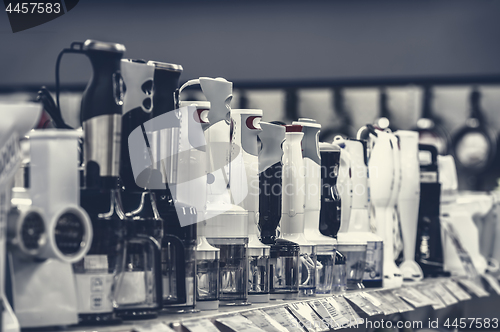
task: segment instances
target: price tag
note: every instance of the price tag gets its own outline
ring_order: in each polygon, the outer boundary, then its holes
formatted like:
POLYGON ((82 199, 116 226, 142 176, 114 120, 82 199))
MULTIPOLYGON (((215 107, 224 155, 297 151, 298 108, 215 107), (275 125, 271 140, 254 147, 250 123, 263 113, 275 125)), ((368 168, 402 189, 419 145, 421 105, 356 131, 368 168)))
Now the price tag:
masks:
POLYGON ((142 325, 137 325, 132 328, 132 331, 137 332, 173 332, 175 331, 166 325, 166 324, 159 322, 155 323, 146 323, 142 325))
POLYGON ((479 285, 472 280, 468 279, 459 279, 458 282, 464 286, 472 293, 479 297, 486 297, 490 295, 481 285, 479 285))
POLYGON ((249 320, 240 314, 235 315, 226 316, 215 319, 216 321, 228 327, 236 332, 266 332, 258 327, 249 320))
POLYGON ((212 322, 207 319, 197 319, 195 320, 191 320, 181 321, 181 325, 185 327, 188 331, 193 332, 220 332, 215 326, 212 322))
POLYGON ((444 287, 441 283, 435 283, 433 286, 434 290, 436 293, 447 306, 450 306, 455 304, 459 302, 447 289, 448 288, 444 287))
POLYGON ((288 305, 289 309, 296 318, 301 322, 302 326, 306 328, 310 332, 326 332, 330 330, 326 323, 317 315, 308 303, 304 302, 299 302, 297 303, 293 303, 288 305))
POLYGON ((487 274, 481 276, 483 277, 483 278, 497 294, 498 295, 500 295, 500 285, 497 279, 491 275, 487 274))
POLYGON ((346 294, 345 297, 346 298, 353 303, 369 316, 371 316, 383 314, 383 311, 378 308, 371 303, 370 301, 365 298, 363 293, 361 291, 360 293, 356 293, 346 294))
POLYGON ((402 287, 402 288, 394 290, 394 293, 399 296, 406 301, 416 308, 425 307, 423 306, 431 305, 433 302, 424 295, 419 292, 417 293, 420 295, 415 295, 415 293, 411 291, 410 292, 411 287, 402 287))
POLYGON ((336 330, 345 327, 349 326, 350 323, 348 318, 345 317, 341 314, 339 309, 335 307, 329 302, 325 299, 321 299, 309 302, 309 304, 329 325, 331 329, 336 330))
POLYGON ((391 290, 387 290, 383 291, 378 291, 377 293, 399 310, 400 313, 412 311, 414 310, 412 306, 403 300, 398 296, 394 294, 391 290))
POLYGON ((463 301, 470 300, 472 297, 459 286, 456 282, 451 280, 448 280, 443 282, 443 284, 448 290, 452 294, 460 301, 463 301))
POLYGON ((425 285, 417 286, 417 289, 423 294, 433 301, 432 307, 436 310, 445 308, 447 306, 446 305, 439 297, 435 292, 432 284, 427 284, 429 285, 425 285))
POLYGON ((338 297, 332 297, 326 298, 327 301, 340 312, 341 315, 349 320, 349 326, 356 327, 360 324, 364 324, 364 319, 359 316, 347 301, 344 297, 340 296, 338 297))
POLYGON ((282 306, 283 307, 276 307, 261 309, 270 316, 274 320, 289 331, 292 332, 303 332, 303 330, 300 326, 299 322, 297 320, 286 308, 282 306))
POLYGON ((268 314, 258 308, 257 310, 252 310, 243 312, 240 314, 244 316, 248 319, 258 327, 263 330, 267 332, 288 332, 288 330, 282 326, 268 315, 268 314))
POLYGON ((393 314, 398 312, 400 311, 389 302, 384 299, 376 292, 364 292, 363 291, 362 296, 369 301, 376 307, 383 311, 384 314, 387 315, 393 314))

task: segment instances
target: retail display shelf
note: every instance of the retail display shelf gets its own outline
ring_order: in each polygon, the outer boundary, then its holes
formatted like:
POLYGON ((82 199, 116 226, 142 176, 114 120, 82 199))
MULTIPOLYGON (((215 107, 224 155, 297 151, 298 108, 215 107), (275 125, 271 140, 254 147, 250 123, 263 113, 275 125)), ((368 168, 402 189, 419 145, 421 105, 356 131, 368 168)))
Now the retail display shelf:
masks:
MULTIPOLYGON (((437 311, 476 299, 500 297, 500 287, 498 279, 490 275, 485 275, 475 280, 455 277, 445 278, 430 278, 417 282, 404 283, 401 288, 370 288, 355 290, 350 290, 340 294, 319 295, 291 300, 272 300, 268 303, 245 306, 221 306, 218 310, 183 313, 162 312, 156 319, 148 320, 125 321, 120 325, 97 326, 68 326, 65 331, 81 332, 88 331, 116 332, 171 331, 223 331, 324 331, 345 329, 375 327, 383 321, 409 321, 411 315, 420 311, 437 311)), ((431 324, 430 320, 421 320, 423 324, 431 324)), ((443 320, 439 324, 447 322, 443 320)))

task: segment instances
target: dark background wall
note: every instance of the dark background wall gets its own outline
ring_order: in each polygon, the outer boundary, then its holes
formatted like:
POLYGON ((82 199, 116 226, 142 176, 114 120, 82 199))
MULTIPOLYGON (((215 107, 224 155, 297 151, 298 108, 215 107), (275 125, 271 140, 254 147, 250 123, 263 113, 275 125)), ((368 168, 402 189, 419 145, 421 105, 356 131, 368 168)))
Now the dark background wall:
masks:
MULTIPOLYGON (((91 38, 125 43, 128 57, 179 63, 184 66, 183 80, 200 76, 222 76, 234 81, 279 80, 302 80, 419 75, 500 74, 500 44, 498 40, 500 29, 500 1, 491 0, 473 1, 463 0, 379 1, 256 1, 152 1, 82 0, 72 11, 55 20, 35 28, 14 34, 10 30, 5 12, 0 13, 0 86, 53 83, 55 62, 58 52, 73 41, 91 38)), ((63 62, 63 83, 83 83, 88 80, 89 66, 85 58, 69 55, 63 62)))

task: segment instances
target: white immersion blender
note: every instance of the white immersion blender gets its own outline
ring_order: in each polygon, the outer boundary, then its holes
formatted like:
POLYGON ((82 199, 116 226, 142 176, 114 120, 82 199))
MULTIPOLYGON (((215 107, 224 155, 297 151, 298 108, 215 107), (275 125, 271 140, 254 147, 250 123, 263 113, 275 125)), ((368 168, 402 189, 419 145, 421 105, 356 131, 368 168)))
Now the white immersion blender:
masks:
POLYGON ((304 232, 306 239, 316 245, 317 269, 316 293, 321 294, 331 294, 333 283, 333 276, 337 242, 334 238, 326 236, 320 233, 319 227, 320 221, 321 195, 321 158, 319 148, 319 136, 321 125, 312 119, 299 118, 299 120, 293 122, 293 125, 300 125, 304 134, 302 141, 302 149, 305 177, 305 194, 304 217, 305 221, 304 232))
POLYGON ((394 132, 399 139, 401 171, 401 186, 398 197, 397 204, 397 210, 399 214, 404 248, 404 259, 400 266, 399 266, 405 280, 412 280, 417 281, 423 279, 423 272, 419 265, 415 262, 415 250, 417 234, 418 220, 418 214, 420 199, 420 168, 418 156, 419 151, 418 147, 419 135, 417 131, 411 131, 401 130, 394 132))
POLYGON ((248 233, 249 237, 248 248, 249 271, 248 280, 249 284, 248 293, 248 298, 250 302, 257 303, 265 303, 269 301, 270 246, 262 243, 259 239, 259 231, 258 227, 259 219, 259 168, 258 145, 257 136, 262 130, 260 123, 262 116, 262 110, 256 109, 232 109, 231 113, 232 125, 232 146, 231 151, 233 163, 231 165, 230 188, 236 188, 247 187, 248 191, 247 195, 239 205, 243 208, 248 211, 248 233), (242 158, 237 158, 240 153, 242 158))
POLYGON ((339 167, 337 179, 337 186, 341 201, 341 223, 339 231, 337 235, 338 244, 337 249, 344 255, 345 259, 347 282, 347 289, 355 289, 364 288, 362 282, 366 264, 367 246, 367 241, 356 234, 349 231, 350 225, 353 197, 352 165, 351 156, 346 147, 344 138, 340 136, 336 136, 332 144, 336 146, 340 149, 340 154, 339 167))
POLYGON ((370 196, 372 207, 371 211, 376 225, 376 233, 384 239, 384 287, 398 287, 402 285, 403 279, 401 272, 395 263, 393 246, 394 242, 394 236, 393 232, 394 224, 394 206, 397 196, 393 192, 400 181, 396 181, 396 157, 399 164, 399 155, 393 150, 398 147, 393 145, 394 139, 393 135, 381 130, 375 130, 372 125, 367 125, 369 131, 369 141, 370 153, 368 164, 370 187, 370 196))
POLYGON ((220 250, 209 244, 203 232, 205 223, 206 213, 207 158, 206 153, 206 143, 203 129, 208 123, 201 119, 199 110, 196 105, 182 107, 179 109, 180 119, 178 163, 177 181, 174 185, 178 200, 182 202, 188 202, 196 208, 197 212, 198 232, 196 252, 196 309, 203 310, 217 310, 219 306, 219 268, 220 250))
POLYGON ((367 242, 366 264, 363 276, 363 285, 366 287, 383 287, 383 239, 379 236, 371 232, 369 216, 369 193, 366 140, 346 139, 343 143, 351 158, 352 200, 352 206, 349 224, 349 232, 358 238, 367 242))
MULTIPOLYGON (((227 305, 248 305, 248 258, 247 254, 248 242, 248 212, 237 205, 244 199, 248 192, 246 186, 228 189, 230 181, 230 171, 233 167, 231 158, 230 127, 230 104, 232 97, 232 83, 222 78, 214 78, 202 77, 187 82, 180 88, 180 92, 188 86, 199 84, 208 102, 192 102, 186 101, 180 105, 200 105, 199 113, 202 120, 209 123, 204 127, 206 141, 208 170, 207 179, 207 199, 205 224, 201 231, 211 245, 220 249, 220 303, 227 305)), ((237 158, 241 158, 240 154, 237 158)))
POLYGON ((304 214, 305 192, 304 167, 302 158, 301 143, 303 137, 302 126, 298 125, 286 125, 286 138, 283 147, 284 152, 283 159, 283 183, 282 192, 283 196, 282 205, 281 233, 283 238, 298 244, 300 246, 299 287, 299 295, 304 296, 311 296, 315 295, 316 289, 316 245, 306 239, 304 232, 304 214))

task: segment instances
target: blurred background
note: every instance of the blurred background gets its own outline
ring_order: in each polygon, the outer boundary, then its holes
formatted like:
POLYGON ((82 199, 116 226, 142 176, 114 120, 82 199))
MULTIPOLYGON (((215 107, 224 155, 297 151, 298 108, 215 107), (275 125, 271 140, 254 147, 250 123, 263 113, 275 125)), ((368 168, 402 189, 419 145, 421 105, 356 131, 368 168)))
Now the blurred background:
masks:
MULTIPOLYGON (((15 101, 33 99, 42 84, 54 91, 55 64, 58 53, 75 41, 83 41, 88 38, 123 43, 128 48, 125 57, 176 63, 185 67, 181 81, 202 76, 223 77, 234 82, 233 108, 260 108, 264 110, 264 120, 278 120, 289 122, 299 117, 315 118, 323 125, 321 139, 330 140, 337 134, 354 137, 361 126, 383 116, 389 118, 391 130, 418 128, 428 130, 427 138, 441 135, 441 154, 456 153, 458 145, 465 161, 459 170, 460 189, 493 190, 500 175, 500 155, 496 143, 500 128, 500 44, 497 39, 500 28, 500 2, 493 0, 473 1, 459 0, 455 1, 425 0, 410 2, 380 0, 376 1, 264 1, 252 0, 241 2, 223 0, 203 1, 114 1, 81 0, 75 9, 55 20, 34 28, 13 34, 6 15, 0 14, 0 101, 15 101), (467 128, 480 128, 485 137, 470 136, 470 140, 459 140, 467 128), (467 159, 471 164, 480 163, 482 167, 467 167, 467 159)), ((65 55, 61 64, 62 108, 66 122, 78 127, 80 96, 89 78, 90 65, 84 56, 65 55)), ((198 99, 197 90, 188 90, 182 99, 198 99)))

